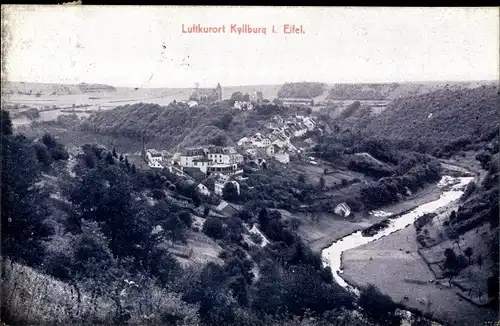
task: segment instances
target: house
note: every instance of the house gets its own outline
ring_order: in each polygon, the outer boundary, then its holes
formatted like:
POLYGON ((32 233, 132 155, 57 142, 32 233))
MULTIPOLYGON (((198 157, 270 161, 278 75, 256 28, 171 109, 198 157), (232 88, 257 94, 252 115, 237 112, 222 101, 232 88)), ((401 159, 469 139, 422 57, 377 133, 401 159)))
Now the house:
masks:
POLYGON ((146 150, 145 142, 143 137, 142 142, 141 157, 147 163, 149 167, 154 168, 163 168, 163 154, 157 150, 153 149, 146 150))
POLYGON ((208 168, 212 163, 211 159, 203 158, 197 159, 197 158, 192 160, 192 166, 188 168, 196 168, 200 171, 206 174, 207 174, 208 168))
POLYGON ((310 131, 314 130, 316 127, 316 123, 313 119, 309 117, 305 117, 303 120, 303 123, 307 128, 310 131))
POLYGON ((219 147, 213 146, 208 148, 207 152, 208 159, 211 160, 213 164, 241 164, 244 160, 242 155, 236 152, 235 148, 227 147, 219 147))
POLYGON ((275 153, 273 156, 276 160, 284 164, 286 164, 290 162, 290 157, 289 153, 283 152, 281 153, 275 153))
POLYGON ((346 217, 347 217, 351 214, 351 210, 349 206, 345 203, 341 203, 334 208, 334 213, 341 216, 346 217))
POLYGON ((252 144, 257 147, 266 147, 270 145, 271 145, 271 140, 269 138, 263 137, 262 136, 257 139, 252 140, 252 144))
POLYGON ((187 102, 188 107, 193 108, 191 107, 196 107, 198 106, 198 102, 193 100, 191 100, 187 102))
POLYGON ((218 174, 216 179, 215 180, 215 186, 214 191, 216 195, 222 196, 224 187, 229 183, 233 183, 237 190, 238 194, 240 194, 240 185, 237 181, 231 180, 230 181, 230 176, 222 174, 218 174))
POLYGON ((209 101, 213 102, 222 100, 222 88, 219 82, 215 89, 213 89, 207 88, 209 89, 202 89, 198 88, 194 90, 189 99, 191 101, 209 101))
POLYGON ((238 146, 242 146, 246 145, 251 144, 251 142, 249 138, 248 137, 244 137, 240 139, 237 143, 238 146))
POLYGON ((222 174, 218 174, 216 177, 215 182, 214 191, 216 195, 222 196, 223 192, 223 189, 225 185, 229 180, 229 176, 222 174))
POLYGON ((210 190, 204 185, 200 183, 196 188, 197 191, 202 194, 206 196, 210 196, 210 190))
POLYGON ((238 168, 237 164, 213 164, 208 167, 207 171, 207 175, 211 175, 215 173, 219 173, 229 175, 238 174, 243 173, 243 170, 239 169, 238 168))
POLYGON ((271 119, 280 125, 282 125, 285 123, 285 119, 282 116, 276 115, 271 119))
POLYGON ((266 148, 266 155, 269 156, 273 156, 275 152, 275 149, 276 145, 272 145, 274 144, 270 145, 266 148))
POLYGON ((225 201, 221 201, 221 203, 217 206, 215 210, 220 214, 225 216, 230 217, 234 215, 239 213, 238 209, 237 209, 232 205, 229 203, 225 201))
POLYGON ((204 158, 205 154, 205 152, 203 148, 195 148, 193 149, 188 149, 183 152, 180 156, 179 165, 183 167, 194 167, 194 160, 200 160, 204 158))
POLYGON ((300 137, 304 135, 308 131, 307 127, 303 124, 301 123, 299 123, 291 127, 292 128, 294 137, 300 137))
POLYGON ((256 101, 262 101, 263 99, 263 93, 260 91, 256 91, 255 93, 255 97, 256 101))
POLYGON ((235 102, 233 106, 234 109, 247 110, 253 110, 253 105, 251 102, 243 101, 235 101, 235 102))

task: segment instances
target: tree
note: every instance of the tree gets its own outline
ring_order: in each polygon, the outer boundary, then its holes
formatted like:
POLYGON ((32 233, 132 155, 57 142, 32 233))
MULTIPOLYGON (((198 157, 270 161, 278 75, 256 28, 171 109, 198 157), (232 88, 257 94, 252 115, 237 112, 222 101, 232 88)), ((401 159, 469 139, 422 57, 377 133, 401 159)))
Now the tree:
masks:
POLYGON ((470 266, 471 262, 471 259, 473 255, 473 248, 471 247, 467 247, 464 251, 465 257, 466 255, 468 259, 468 263, 470 266))
POLYGON ((258 221, 262 229, 268 228, 267 227, 269 223, 269 216, 268 212, 266 208, 261 208, 258 215, 258 221))
POLYGON ((481 268, 483 264, 483 258, 481 254, 480 253, 477 257, 476 261, 479 267, 481 268))
POLYGON ((169 234, 172 242, 172 246, 174 245, 176 241, 183 238, 185 226, 184 222, 182 222, 176 214, 171 214, 162 224, 162 226, 167 233, 169 234))
POLYGON ((122 154, 120 154, 119 159, 121 163, 124 159, 124 158, 122 154))
POLYGON ((39 162, 46 166, 50 165, 53 161, 53 159, 47 147, 44 143, 40 142, 37 142, 33 145, 36 152, 37 158, 39 162))
POLYGON ((224 186, 223 191, 223 198, 228 201, 236 201, 239 199, 239 195, 238 190, 236 186, 233 182, 229 182, 224 186))
POLYGON ((115 162, 113 156, 111 152, 108 152, 107 156, 106 154, 106 163, 110 165, 113 165, 115 162))
POLYGON ((183 211, 179 213, 179 218, 187 227, 191 227, 192 223, 192 217, 190 212, 188 211, 183 211))
POLYGON ((117 148, 113 147, 112 154, 114 158, 118 158, 117 151, 116 153, 116 149, 117 148))
POLYGON ((227 145, 227 137, 224 135, 219 135, 209 141, 211 142, 210 143, 216 146, 218 146, 223 147, 227 145))
POLYGON ((298 181, 300 184, 304 184, 305 182, 305 178, 304 174, 300 174, 298 177, 298 181))
POLYGON ((208 236, 214 239, 220 239, 224 237, 225 233, 224 227, 222 222, 219 218, 213 217, 208 217, 205 222, 203 226, 203 232, 208 236))
POLYGON ((319 187, 320 189, 324 189, 325 187, 325 179, 322 177, 320 177, 319 182, 319 187))
POLYGON ((460 245, 460 236, 458 232, 454 229, 451 229, 449 233, 449 238, 456 244, 457 244, 458 249, 461 250, 460 245))
POLYGON ((12 135, 13 133, 13 127, 9 112, 5 109, 1 109, 0 124, 0 135, 12 135))
POLYGON ((31 265, 40 263, 44 255, 42 243, 53 231, 45 222, 49 212, 45 204, 48 195, 41 192, 34 184, 39 180, 41 173, 35 150, 32 145, 32 141, 21 135, 14 136, 6 135, 1 135, 0 143, 2 152, 1 157, 1 218, 2 234, 1 241, 3 254, 16 260, 22 260, 31 265))
POLYGON ((396 305, 389 296, 383 294, 373 285, 369 285, 362 290, 359 298, 358 303, 366 317, 372 322, 383 325, 400 325, 401 321, 401 317, 396 314, 396 305))
MULTIPOLYGON (((306 111, 307 115, 311 115, 312 113, 312 108, 308 107, 306 111)), ((314 102, 312 101, 311 100, 312 104, 311 104, 312 106, 314 102)))
POLYGON ((56 147, 57 145, 57 143, 54 137, 51 135, 47 133, 45 133, 42 137, 42 141, 47 147, 47 148, 51 149, 56 147))

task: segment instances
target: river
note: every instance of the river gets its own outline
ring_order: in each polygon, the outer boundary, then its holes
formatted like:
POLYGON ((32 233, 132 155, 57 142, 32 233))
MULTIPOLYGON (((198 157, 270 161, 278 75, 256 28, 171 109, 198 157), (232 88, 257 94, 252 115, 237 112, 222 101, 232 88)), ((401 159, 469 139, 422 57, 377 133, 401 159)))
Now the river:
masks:
POLYGON ((419 217, 427 213, 431 213, 451 203, 460 198, 464 191, 466 186, 475 178, 471 177, 459 177, 443 176, 437 185, 443 191, 439 199, 423 204, 396 218, 392 219, 388 227, 379 231, 375 235, 364 237, 360 231, 353 233, 338 240, 322 251, 322 256, 323 264, 331 268, 334 278, 339 285, 359 295, 359 289, 355 288, 347 283, 342 277, 341 261, 343 252, 374 241, 406 227, 410 225, 419 217))

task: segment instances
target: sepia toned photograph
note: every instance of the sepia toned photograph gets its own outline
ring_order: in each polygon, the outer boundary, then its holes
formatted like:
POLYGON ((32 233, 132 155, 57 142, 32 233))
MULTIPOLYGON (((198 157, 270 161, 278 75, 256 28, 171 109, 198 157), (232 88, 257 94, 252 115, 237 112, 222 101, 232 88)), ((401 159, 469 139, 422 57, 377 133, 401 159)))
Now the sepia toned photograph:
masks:
POLYGON ((499 324, 499 261, 500 21, 498 7, 326 7, 1 5, 1 43, 0 190, 1 205, 0 326, 223 326, 483 326, 499 324))

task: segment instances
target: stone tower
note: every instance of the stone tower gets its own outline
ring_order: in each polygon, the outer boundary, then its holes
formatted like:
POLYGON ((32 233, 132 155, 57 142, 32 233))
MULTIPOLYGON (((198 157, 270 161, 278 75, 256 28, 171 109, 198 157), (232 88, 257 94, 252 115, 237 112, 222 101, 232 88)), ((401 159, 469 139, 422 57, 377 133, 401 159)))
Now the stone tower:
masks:
POLYGON ((222 89, 220 83, 218 83, 216 88, 217 100, 220 101, 222 100, 222 89))

